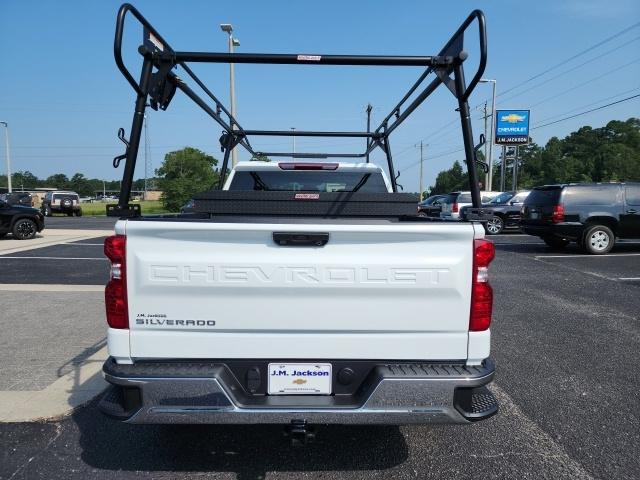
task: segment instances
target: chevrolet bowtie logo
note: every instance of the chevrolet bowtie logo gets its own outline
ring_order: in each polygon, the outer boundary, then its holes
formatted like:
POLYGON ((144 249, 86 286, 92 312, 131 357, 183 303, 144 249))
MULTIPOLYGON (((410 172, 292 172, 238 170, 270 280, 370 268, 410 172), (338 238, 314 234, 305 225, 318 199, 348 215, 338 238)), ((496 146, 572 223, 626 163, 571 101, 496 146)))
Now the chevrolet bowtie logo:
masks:
POLYGON ((299 378, 295 380, 294 379, 292 383, 299 385, 301 385, 307 383, 307 380, 299 378))
POLYGON ((519 115, 512 113, 513 114, 506 115, 501 117, 501 121, 511 123, 517 123, 525 120, 526 118, 525 116, 519 115))

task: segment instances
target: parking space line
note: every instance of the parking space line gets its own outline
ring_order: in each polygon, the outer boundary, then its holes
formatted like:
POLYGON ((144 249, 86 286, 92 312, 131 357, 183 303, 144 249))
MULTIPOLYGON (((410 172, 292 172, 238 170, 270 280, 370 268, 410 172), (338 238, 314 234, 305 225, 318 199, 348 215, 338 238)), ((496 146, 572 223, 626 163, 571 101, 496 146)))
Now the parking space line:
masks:
POLYGON ((63 242, 62 245, 81 246, 104 246, 104 244, 102 243, 77 243, 67 242, 63 242))
POLYGON ((28 259, 49 260, 82 260, 103 261, 107 261, 107 258, 93 257, 60 257, 38 256, 0 256, 0 260, 7 259, 17 259, 24 260, 28 259))
POLYGON ((593 255, 580 254, 572 255, 571 254, 567 255, 540 255, 533 257, 537 259, 544 258, 592 258, 615 257, 638 256, 640 256, 640 253, 621 253, 617 254, 613 254, 593 255))
MULTIPOLYGON (((558 462, 565 470, 570 478, 590 480, 594 478, 584 467, 581 463, 570 455, 559 441, 552 436, 533 419, 529 417, 509 394, 502 388, 498 382, 493 382, 490 387, 500 405, 500 416, 508 421, 514 421, 518 428, 529 440, 528 446, 539 456, 558 462)), ((499 454, 506 458, 510 455, 518 455, 514 452, 506 451, 499 454)), ((482 457, 482 453, 471 455, 471 457, 482 457)))
POLYGON ((60 284, 0 284, 0 291, 18 291, 41 292, 103 292, 106 286, 102 285, 60 284))
POLYGON ((510 242, 501 243, 493 242, 495 246, 509 246, 514 245, 512 246, 532 245, 547 245, 543 242, 520 242, 516 243, 510 242))
POLYGON ((512 233, 508 234, 498 234, 492 235, 490 236, 497 237, 513 237, 520 236, 524 236, 527 234, 519 233, 512 233))

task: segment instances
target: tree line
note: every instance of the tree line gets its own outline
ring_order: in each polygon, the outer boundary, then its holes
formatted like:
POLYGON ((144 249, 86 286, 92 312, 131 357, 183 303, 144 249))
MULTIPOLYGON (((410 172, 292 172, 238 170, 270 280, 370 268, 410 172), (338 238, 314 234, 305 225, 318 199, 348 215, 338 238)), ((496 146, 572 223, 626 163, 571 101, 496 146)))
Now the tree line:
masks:
MULTIPOLYGON (((162 199, 164 206, 171 211, 177 211, 195 193, 209 190, 217 184, 219 177, 219 173, 216 167, 218 160, 202 151, 191 147, 186 147, 180 150, 167 153, 161 166, 155 171, 156 177, 147 180, 148 189, 157 189, 163 192, 162 199)), ((120 180, 105 180, 85 177, 83 173, 77 173, 70 177, 61 173, 54 174, 42 179, 38 177, 29 171, 19 171, 12 174, 12 186, 14 190, 32 190, 38 188, 53 188, 74 191, 83 196, 93 196, 105 190, 111 192, 120 190, 120 180)), ((143 191, 145 179, 138 179, 133 182, 132 190, 143 191)), ((7 175, 0 175, 0 186, 7 186, 7 175)))
MULTIPOLYGON (((630 118, 625 121, 614 120, 599 128, 584 126, 562 139, 553 136, 544 146, 540 146, 531 139, 529 145, 519 147, 519 157, 517 163, 517 189, 528 189, 539 185, 559 183, 582 182, 640 181, 640 118, 630 118)), ((470 190, 463 161, 455 161, 452 168, 439 172, 434 185, 425 193, 432 195, 461 190, 470 190)), ((492 180, 495 191, 500 185, 500 169, 502 160, 498 158, 494 163, 492 180)), ((508 191, 512 186, 512 161, 505 163, 505 187, 508 191)), ((484 179, 484 174, 479 172, 480 179, 484 179)), ((482 159, 481 151, 478 159, 482 159)))
MULTIPOLYGON (((60 173, 54 174, 42 179, 39 178, 30 171, 20 171, 12 173, 12 187, 14 191, 27 190, 32 190, 38 188, 51 188, 74 191, 83 196, 94 196, 96 192, 109 191, 119 191, 120 185, 120 180, 105 180, 85 177, 83 173, 75 173, 70 179, 67 175, 60 173)), ((144 190, 144 179, 139 179, 134 181, 132 190, 144 190)), ((7 175, 0 175, 0 186, 7 186, 7 175)), ((147 184, 152 186, 157 183, 157 178, 152 179, 148 179, 147 184)))

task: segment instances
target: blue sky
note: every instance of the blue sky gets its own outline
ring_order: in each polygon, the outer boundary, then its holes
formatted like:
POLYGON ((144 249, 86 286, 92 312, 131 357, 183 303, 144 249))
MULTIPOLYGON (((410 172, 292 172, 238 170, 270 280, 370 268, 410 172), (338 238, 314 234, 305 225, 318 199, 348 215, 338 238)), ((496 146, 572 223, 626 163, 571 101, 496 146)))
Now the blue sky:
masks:
MULTIPOLYGON (((434 55, 473 8, 485 10, 489 41, 489 59, 485 77, 498 79, 498 108, 530 109, 533 126, 640 93, 640 20, 640 3, 636 0, 587 0, 516 2, 505 1, 405 2, 286 1, 242 2, 139 0, 133 3, 177 50, 226 51, 226 38, 217 25, 231 22, 241 43, 238 52, 434 55), (633 25, 629 31, 571 61, 564 60, 633 25), (555 65, 552 71, 502 95, 531 77, 555 65)), ((10 123, 13 171, 28 170, 41 177, 60 172, 109 179, 121 177, 122 171, 112 169, 111 159, 123 151, 115 133, 121 125, 129 134, 135 94, 115 67, 112 50, 115 17, 120 1, 56 1, 0 0, 0 119, 10 123)), ((421 73, 420 68, 267 66, 236 65, 238 119, 245 128, 361 130, 365 128, 365 105, 372 102, 374 123, 384 117, 421 73)), ((406 190, 417 191, 419 150, 413 146, 421 140, 426 143, 425 184, 433 183, 436 173, 462 157, 460 131, 452 95, 442 88, 390 137, 396 165, 406 190)), ((149 136, 153 166, 157 169, 166 153, 190 144, 221 158, 217 141, 221 130, 178 92, 168 111, 149 113, 149 136)), ((639 98, 554 125, 533 130, 534 141, 543 145, 551 136, 564 136, 585 123, 598 128, 610 120, 640 116, 639 98)), ((222 101, 228 102, 228 65, 194 65, 194 69, 222 101)), ((347 151, 363 149, 362 140, 297 138, 297 151, 347 151)), ((261 138, 251 143, 259 150, 291 149, 290 138, 261 138)), ((134 52, 140 33, 132 27, 128 42, 131 53, 127 58, 135 72, 139 56, 134 52)), ((489 85, 480 85, 471 98, 470 106, 483 105, 492 92, 489 85)), ((483 131, 481 106, 473 112, 475 138, 483 131)), ((471 56, 467 68, 473 69, 474 36, 467 39, 471 56)), ((141 152, 135 178, 145 175, 141 152)), ((5 169, 4 149, 0 149, 1 170, 5 169)), ((249 157, 241 150, 240 159, 249 157)))

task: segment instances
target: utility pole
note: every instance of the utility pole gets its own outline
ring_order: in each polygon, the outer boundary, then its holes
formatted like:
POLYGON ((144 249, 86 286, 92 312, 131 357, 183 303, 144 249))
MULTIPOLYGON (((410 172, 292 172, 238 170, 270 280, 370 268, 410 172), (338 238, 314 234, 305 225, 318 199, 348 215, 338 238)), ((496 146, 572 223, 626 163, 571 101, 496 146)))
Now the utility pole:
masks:
POLYGON ((0 124, 4 125, 5 129, 6 158, 7 170, 7 179, 8 193, 12 193, 12 175, 11 171, 10 150, 9 133, 8 122, 4 121, 0 121, 0 124))
POLYGON ((492 191, 493 163, 493 145, 495 138, 495 130, 496 118, 495 114, 496 110, 496 93, 497 81, 494 79, 480 79, 480 83, 492 83, 492 94, 491 125, 491 134, 489 142, 489 155, 487 161, 489 169, 488 175, 489 181, 485 188, 489 191, 492 191))

